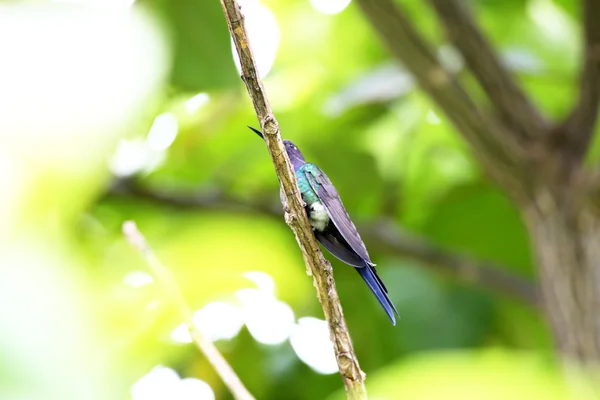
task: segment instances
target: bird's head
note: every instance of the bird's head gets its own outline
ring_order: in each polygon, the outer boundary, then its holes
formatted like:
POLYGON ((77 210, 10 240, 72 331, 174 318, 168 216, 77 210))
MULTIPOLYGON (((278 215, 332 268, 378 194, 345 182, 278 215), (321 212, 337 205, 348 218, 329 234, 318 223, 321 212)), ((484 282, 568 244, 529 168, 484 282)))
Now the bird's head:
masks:
MULTIPOLYGON (((306 163, 302 153, 292 142, 288 140, 284 140, 283 142, 287 153, 293 165, 294 170, 296 170, 306 163)), ((249 128, 262 138, 264 139, 262 132, 252 127, 248 126, 249 128)))
POLYGON ((287 153, 293 165, 294 170, 296 170, 306 163, 303 155, 299 149, 289 140, 284 140, 283 142, 287 153))

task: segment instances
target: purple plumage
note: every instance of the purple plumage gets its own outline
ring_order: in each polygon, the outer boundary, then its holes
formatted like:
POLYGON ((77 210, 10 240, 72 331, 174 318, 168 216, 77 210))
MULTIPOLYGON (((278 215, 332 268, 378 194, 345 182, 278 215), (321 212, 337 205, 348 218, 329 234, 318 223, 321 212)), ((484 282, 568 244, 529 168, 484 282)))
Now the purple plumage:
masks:
MULTIPOLYGON (((306 204, 306 210, 316 238, 330 253, 343 262, 355 268, 384 309, 391 322, 395 326, 398 313, 388 295, 387 289, 378 275, 360 235, 348 214, 337 191, 328 177, 319 167, 311 163, 307 163, 299 149, 290 140, 284 140, 285 149, 293 165, 299 189, 306 204)), ((249 126, 254 132, 263 137, 261 132, 249 126)))

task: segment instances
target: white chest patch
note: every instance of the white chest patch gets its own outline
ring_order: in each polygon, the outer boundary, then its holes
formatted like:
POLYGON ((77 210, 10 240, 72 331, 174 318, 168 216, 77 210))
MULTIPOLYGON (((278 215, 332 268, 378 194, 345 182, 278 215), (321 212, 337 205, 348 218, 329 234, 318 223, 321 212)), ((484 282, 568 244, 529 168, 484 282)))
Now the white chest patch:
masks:
POLYGON ((309 219, 311 224, 316 230, 321 231, 325 229, 328 224, 330 219, 328 214, 326 210, 322 204, 318 202, 314 202, 310 207, 310 212, 309 219))

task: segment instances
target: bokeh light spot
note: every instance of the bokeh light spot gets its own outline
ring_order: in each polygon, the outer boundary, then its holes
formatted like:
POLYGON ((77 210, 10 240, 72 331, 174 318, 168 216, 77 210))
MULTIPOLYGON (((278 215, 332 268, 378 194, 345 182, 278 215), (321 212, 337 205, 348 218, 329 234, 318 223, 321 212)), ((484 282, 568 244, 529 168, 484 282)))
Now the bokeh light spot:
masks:
MULTIPOLYGON (((199 310, 194 313, 193 320, 196 327, 209 339, 213 341, 224 339, 227 340, 231 339, 237 335, 243 326, 243 318, 240 308, 224 302, 211 302, 199 310)), ((182 323, 174 329, 171 334, 171 338, 178 343, 191 343, 191 338, 186 324, 182 323)))
POLYGON ((206 93, 200 93, 188 99, 185 103, 186 112, 191 115, 195 113, 201 109, 205 105, 210 101, 210 96, 206 93))
POLYGON ((190 400, 194 399, 205 400, 215 400, 215 395, 211 387, 205 382, 201 380, 194 378, 185 378, 180 381, 178 386, 178 390, 179 398, 183 400, 190 400))
POLYGON ((135 0, 53 0, 53 2, 62 3, 70 3, 83 5, 109 11, 126 11, 134 4, 135 0))
POLYGON ((531 19, 549 38, 555 42, 561 42, 566 44, 574 42, 577 38, 577 29, 573 20, 558 6, 552 0, 532 0, 527 3, 527 11, 531 19))
MULTIPOLYGON (((275 59, 279 45, 280 37, 280 30, 276 18, 269 8, 255 0, 240 0, 239 3, 246 22, 246 29, 248 33, 249 40, 252 44, 252 49, 257 65, 259 76, 264 79, 271 69, 275 59)), ((239 73, 241 74, 241 65, 232 39, 231 45, 234 61, 239 73)))
POLYGON ((243 276, 252 281, 256 284, 258 289, 264 293, 270 295, 275 295, 275 283, 272 277, 268 274, 264 272, 258 271, 251 271, 243 274, 243 276))
POLYGON ((173 369, 158 365, 141 378, 132 386, 131 392, 133 400, 163 400, 167 399, 176 400, 214 400, 215 396, 211 387, 204 381, 194 378, 190 378, 180 379, 179 375, 173 369))
POLYGON ((155 151, 150 148, 147 141, 141 138, 131 139, 121 139, 114 155, 109 161, 109 166, 112 173, 117 176, 122 177, 130 176, 141 171, 151 171, 160 165, 164 159, 164 153, 155 151))
POLYGON ((294 328, 290 338, 290 342, 298 357, 306 364, 318 373, 325 374, 331 374, 338 371, 337 363, 332 342, 331 342, 326 321, 312 317, 302 317, 298 321, 294 328))
POLYGON ((278 300, 273 296, 256 289, 241 289, 236 292, 236 295, 242 304, 242 308, 245 322, 248 329, 254 339, 261 343, 265 344, 274 345, 282 343, 290 337, 294 324, 294 313, 290 306, 286 303, 278 300))
POLYGON ((174 141, 178 132, 178 122, 174 115, 167 112, 156 117, 150 130, 147 137, 147 141, 150 148, 157 151, 162 151, 167 149, 174 141))
POLYGON ((131 392, 133 400, 157 400, 161 399, 172 398, 173 389, 177 384, 179 380, 178 374, 170 368, 161 366, 157 366, 141 378, 132 386, 131 392))
POLYGON ((142 271, 132 271, 125 276, 123 280, 125 284, 135 288, 141 287, 149 284, 153 283, 154 280, 152 276, 146 272, 142 271))
POLYGON ((433 110, 429 110, 426 116, 426 121, 431 124, 433 125, 437 125, 441 123, 441 121, 437 115, 433 110))
POLYGON ((318 11, 325 14, 335 14, 339 13, 345 9, 349 5, 351 0, 310 0, 311 5, 318 11))

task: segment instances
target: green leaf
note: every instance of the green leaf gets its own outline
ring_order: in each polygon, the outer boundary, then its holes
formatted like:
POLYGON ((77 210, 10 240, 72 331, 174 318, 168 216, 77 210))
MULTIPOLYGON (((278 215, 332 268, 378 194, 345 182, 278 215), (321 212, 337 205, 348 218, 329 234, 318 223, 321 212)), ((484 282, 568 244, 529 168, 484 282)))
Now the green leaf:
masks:
POLYGON ((517 210, 502 193, 495 188, 486 183, 482 182, 459 186, 453 189, 436 204, 425 229, 425 234, 441 245, 485 259, 503 263, 507 266, 524 273, 532 273, 531 257, 527 232, 517 210))
POLYGON ((231 42, 224 16, 218 1, 194 0, 146 0, 162 17, 170 32, 174 51, 174 58, 171 79, 173 85, 179 89, 193 92, 227 88, 239 84, 239 77, 234 64, 231 48, 231 42))
MULTIPOLYGON (((502 399, 541 399, 550 400, 569 399, 569 388, 578 393, 573 398, 586 399, 594 397, 583 396, 584 390, 580 387, 568 387, 553 364, 543 357, 524 352, 509 351, 500 349, 488 349, 477 351, 452 351, 423 354, 398 363, 370 375, 366 382, 370 398, 381 400, 404 399, 485 399, 489 400, 502 399)), ((328 399, 345 399, 345 394, 341 389, 328 399)))

